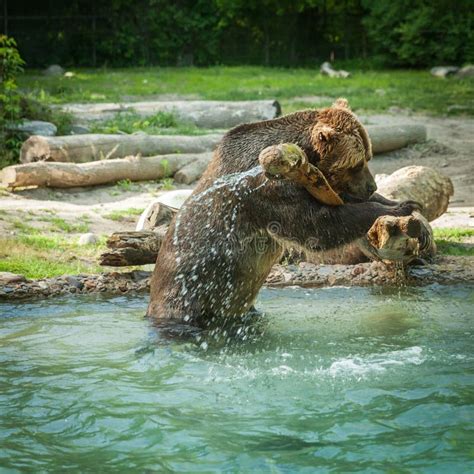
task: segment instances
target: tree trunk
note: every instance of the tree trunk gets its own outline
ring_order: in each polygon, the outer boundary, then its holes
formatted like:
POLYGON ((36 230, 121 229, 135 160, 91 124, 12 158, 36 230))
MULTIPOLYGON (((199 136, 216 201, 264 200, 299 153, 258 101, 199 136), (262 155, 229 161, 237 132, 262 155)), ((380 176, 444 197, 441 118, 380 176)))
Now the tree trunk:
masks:
POLYGON ((447 209, 450 197, 454 194, 454 189, 450 179, 432 168, 421 166, 407 166, 396 171, 389 175, 377 175, 376 180, 378 187, 378 192, 387 198, 397 201, 410 200, 415 200, 423 205, 422 215, 430 222, 442 215, 447 209))
POLYGON ((200 159, 200 155, 190 154, 175 154, 144 157, 138 157, 132 156, 122 159, 106 160, 80 164, 68 163, 41 162, 10 166, 5 168, 1 172, 1 182, 4 187, 23 187, 30 186, 67 188, 72 187, 97 185, 115 182, 126 179, 133 181, 155 180, 171 176, 182 167, 200 159))
POLYGON ((178 120, 196 125, 203 128, 229 128, 240 124, 276 118, 281 114, 281 107, 278 101, 271 100, 228 101, 195 100, 191 101, 154 101, 127 103, 77 104, 66 104, 57 107, 72 114, 78 119, 82 121, 104 120, 112 118, 119 113, 132 112, 144 117, 154 115, 160 112, 172 113, 178 120))
POLYGON ((46 161, 80 163, 115 158, 120 158, 131 155, 149 156, 182 153, 195 153, 208 152, 214 149, 221 139, 223 135, 183 136, 153 136, 144 134, 124 135, 82 134, 84 135, 76 135, 53 137, 33 136, 26 140, 21 148, 20 161, 26 163, 37 161, 46 161))

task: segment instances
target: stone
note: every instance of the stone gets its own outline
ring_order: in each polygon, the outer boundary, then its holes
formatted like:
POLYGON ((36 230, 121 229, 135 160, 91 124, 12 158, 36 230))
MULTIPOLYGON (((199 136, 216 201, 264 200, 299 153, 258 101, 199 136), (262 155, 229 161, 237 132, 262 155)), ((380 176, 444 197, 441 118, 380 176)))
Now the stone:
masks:
POLYGON ((54 64, 55 65, 51 65, 44 70, 43 73, 44 74, 48 76, 62 76, 65 72, 63 68, 61 66, 54 64))
POLYGON ((27 136, 37 135, 44 136, 55 136, 57 132, 57 127, 52 123, 43 121, 35 120, 25 120, 18 124, 12 124, 8 126, 8 130, 19 132, 27 136))
POLYGON ((474 65, 466 65, 457 72, 456 75, 457 77, 466 78, 473 78, 474 76, 474 65))
POLYGON ((454 66, 436 66, 438 67, 433 67, 430 71, 431 74, 437 77, 445 78, 446 77, 456 74, 458 72, 459 68, 454 66))
POLYGON ((85 233, 80 236, 78 242, 79 245, 90 245, 94 244, 98 242, 98 238, 95 234, 91 233, 85 233))
POLYGON ((333 270, 332 266, 326 265, 321 265, 317 272, 318 275, 323 277, 327 277, 332 274, 334 270, 333 270))
POLYGON ((337 78, 346 78, 350 77, 351 74, 347 71, 343 70, 334 70, 330 62, 325 62, 320 66, 320 71, 322 75, 326 75, 330 77, 337 78))
POLYGON ((0 284, 8 284, 22 282, 26 281, 26 279, 23 275, 11 273, 12 272, 0 272, 0 284))
POLYGON ((77 278, 73 276, 68 276, 67 278, 66 276, 66 281, 73 287, 80 290, 81 289, 84 287, 84 284, 77 278))

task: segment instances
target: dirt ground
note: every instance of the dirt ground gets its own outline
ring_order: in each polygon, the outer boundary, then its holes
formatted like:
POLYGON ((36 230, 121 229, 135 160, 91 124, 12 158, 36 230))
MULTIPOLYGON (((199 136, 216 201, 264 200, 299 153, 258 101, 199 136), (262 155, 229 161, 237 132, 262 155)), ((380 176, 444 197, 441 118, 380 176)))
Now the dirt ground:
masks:
MULTIPOLYGON (((137 216, 125 216, 118 221, 110 218, 110 214, 117 211, 126 211, 130 209, 143 209, 159 195, 165 192, 159 183, 136 183, 126 186, 100 186, 92 188, 58 189, 31 189, 13 193, 4 191, 0 194, 0 237, 8 237, 18 232, 19 222, 41 229, 46 233, 51 232, 51 217, 61 218, 72 225, 80 221, 87 223, 88 231, 97 234, 107 234, 119 230, 130 230, 134 228, 137 216)), ((474 118, 436 118, 409 114, 401 109, 390 114, 361 116, 365 124, 390 124, 409 123, 424 124, 428 131, 428 139, 426 143, 413 146, 387 154, 376 156, 371 163, 373 174, 390 173, 402 167, 415 164, 437 168, 452 179, 455 191, 448 212, 433 223, 434 227, 474 227, 474 118)))

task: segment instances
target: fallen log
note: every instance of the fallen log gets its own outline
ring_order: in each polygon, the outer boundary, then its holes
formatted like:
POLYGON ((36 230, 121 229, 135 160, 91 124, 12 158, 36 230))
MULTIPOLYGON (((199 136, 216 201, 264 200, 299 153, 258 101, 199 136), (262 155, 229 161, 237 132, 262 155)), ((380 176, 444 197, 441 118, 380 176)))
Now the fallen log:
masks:
POLYGON ((144 210, 140 217, 136 226, 135 231, 145 231, 152 230, 160 226, 164 225, 168 226, 172 219, 177 213, 178 209, 168 206, 160 202, 153 202, 144 210))
POLYGON ((367 234, 367 241, 370 245, 366 247, 362 241, 363 249, 369 251, 369 257, 373 257, 377 260, 381 260, 389 262, 398 262, 406 264, 418 258, 428 258, 434 256, 436 251, 432 229, 426 219, 419 212, 414 212, 412 215, 404 217, 382 216, 378 218, 369 230, 367 234))
POLYGON ((183 136, 149 135, 144 134, 124 135, 84 134, 54 137, 33 136, 24 142, 20 154, 20 162, 27 163, 38 161, 44 161, 82 163, 105 159, 120 158, 132 155, 150 156, 183 153, 199 153, 212 151, 221 139, 222 135, 183 136))
POLYGON ((404 124, 406 125, 388 126, 367 126, 366 128, 372 143, 372 150, 374 154, 379 154, 403 148, 409 145, 426 141, 427 135, 426 127, 422 125, 410 124, 404 124))
POLYGON ((101 254, 99 258, 100 265, 109 266, 143 265, 155 262, 160 247, 166 231, 166 227, 159 227, 153 231, 118 232, 111 235, 107 241, 107 245, 110 250, 101 254))
MULTIPOLYGON (((126 135, 83 134, 57 137, 47 137, 33 136, 24 142, 20 154, 20 162, 25 163, 39 161, 50 161, 83 163, 97 160, 117 158, 138 154, 149 156, 161 154, 184 153, 198 153, 212 151, 223 137, 218 134, 195 136, 155 136, 143 134, 126 135)), ((367 130, 372 142, 373 153, 376 154, 388 152, 412 144, 426 141, 426 128, 421 125, 406 124, 397 126, 366 126, 367 130)))
POLYGON ((194 161, 186 165, 176 172, 174 178, 176 182, 184 184, 190 184, 198 180, 204 172, 208 165, 212 157, 212 154, 205 154, 194 161))
POLYGON ((72 114, 80 120, 84 121, 103 120, 109 119, 120 113, 133 113, 143 116, 150 116, 162 112, 172 113, 177 119, 204 128, 229 128, 240 124, 276 118, 281 114, 281 108, 279 102, 275 100, 223 101, 203 100, 190 100, 188 101, 155 101, 123 103, 77 104, 67 104, 58 106, 63 110, 72 114))
POLYGON ((407 166, 396 171, 389 175, 377 175, 376 180, 378 187, 378 192, 385 197, 396 201, 411 200, 415 200, 423 205, 422 213, 425 218, 431 221, 442 215, 447 209, 450 197, 454 194, 454 188, 451 180, 433 168, 421 166, 407 166))
POLYGON ((31 186, 64 188, 112 183, 125 179, 135 181, 155 180, 171 176, 178 170, 184 166, 195 161, 200 156, 195 154, 175 154, 171 155, 150 156, 146 157, 132 156, 120 159, 106 160, 80 164, 49 162, 40 162, 9 166, 0 171, 2 185, 10 188, 31 186))

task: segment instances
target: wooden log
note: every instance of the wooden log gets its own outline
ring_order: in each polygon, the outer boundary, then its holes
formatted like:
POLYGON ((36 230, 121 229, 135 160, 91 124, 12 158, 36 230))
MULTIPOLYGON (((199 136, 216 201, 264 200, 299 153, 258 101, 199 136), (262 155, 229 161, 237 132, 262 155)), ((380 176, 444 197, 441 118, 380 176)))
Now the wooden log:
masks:
POLYGON ((199 179, 206 169, 212 157, 212 154, 204 154, 196 160, 186 165, 176 172, 174 178, 176 182, 184 184, 191 184, 199 179))
POLYGON ((454 194, 454 188, 451 180, 433 168, 421 166, 410 166, 399 169, 390 175, 377 175, 376 180, 378 187, 378 192, 385 197, 396 201, 411 200, 415 200, 423 205, 422 215, 429 221, 431 221, 442 215, 447 209, 450 197, 454 194))
POLYGON ((14 188, 30 186, 67 188, 72 187, 97 185, 115 182, 126 179, 134 181, 157 180, 172 175, 180 168, 196 160, 196 155, 192 154, 172 155, 166 155, 143 157, 132 156, 121 159, 105 160, 79 164, 70 163, 40 162, 9 166, 1 170, 1 182, 3 186, 14 188))
POLYGON ((259 155, 259 161, 267 177, 273 179, 286 179, 296 183, 305 187, 308 192, 319 201, 324 204, 334 206, 343 204, 342 200, 332 188, 321 171, 313 165, 309 163, 307 156, 299 146, 289 143, 266 147, 259 155))
MULTIPOLYGON (((212 151, 219 142, 223 135, 216 134, 199 136, 151 136, 144 134, 122 135, 83 134, 57 137, 47 137, 33 136, 24 142, 20 155, 20 162, 25 163, 36 161, 50 161, 83 163, 98 160, 116 158, 138 154, 149 156, 160 154, 185 153, 199 153, 212 151)), ((371 140, 374 154, 382 153, 426 140, 426 130, 424 126, 418 125, 402 125, 398 126, 370 126, 366 127, 371 140)))
POLYGON ((369 255, 383 261, 398 262, 405 264, 409 263, 419 257, 424 258, 431 257, 436 253, 436 249, 432 230, 427 220, 419 212, 414 212, 412 215, 403 217, 385 216, 379 217, 372 226, 367 234, 367 242, 371 245, 367 247, 365 246, 361 247, 369 251, 369 255))
POLYGON ((196 125, 205 128, 229 128, 240 124, 275 118, 282 114, 280 104, 275 100, 225 101, 199 100, 191 100, 187 101, 155 101, 124 103, 78 104, 67 104, 59 106, 62 110, 69 112, 82 121, 104 120, 112 118, 119 113, 132 112, 141 116, 150 116, 160 112, 172 113, 178 120, 196 125))
MULTIPOLYGON (((435 169, 421 166, 409 166, 400 169, 389 175, 377 175, 376 180, 378 187, 378 193, 385 197, 396 201, 413 200, 419 202, 424 206, 421 215, 416 213, 417 218, 421 220, 431 241, 431 246, 425 246, 420 253, 421 258, 432 256, 435 252, 431 228, 426 221, 432 221, 444 213, 449 205, 449 198, 455 193, 451 180, 435 169)), ((367 261, 367 257, 374 258, 375 254, 371 253, 367 239, 363 238, 356 242, 337 249, 321 253, 308 255, 308 261, 316 263, 336 264, 334 263, 353 264, 367 261)), ((384 260, 383 254, 377 257, 384 260)))
POLYGON ((422 125, 406 124, 405 125, 389 126, 367 126, 366 128, 372 143, 372 150, 374 154, 379 154, 388 152, 402 148, 412 144, 421 143, 426 141, 427 135, 426 127, 422 125))
POLYGON ((160 202, 152 202, 143 212, 140 217, 137 223, 135 230, 138 231, 143 231, 152 230, 160 226, 165 225, 169 225, 172 219, 177 213, 178 209, 168 206, 160 202))
POLYGON ((100 265, 107 266, 118 266, 141 265, 154 263, 166 231, 167 226, 158 228, 154 231, 126 232, 118 232, 111 235, 107 241, 107 245, 110 250, 101 254, 99 258, 100 265))
POLYGON ((221 139, 222 135, 182 136, 157 136, 142 134, 122 135, 83 134, 76 135, 53 137, 33 136, 24 142, 20 154, 20 162, 25 163, 37 161, 46 161, 80 163, 136 155, 148 156, 183 153, 199 153, 212 151, 221 139))

